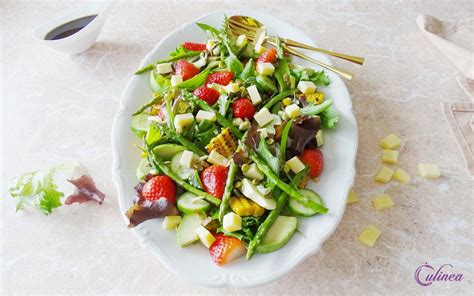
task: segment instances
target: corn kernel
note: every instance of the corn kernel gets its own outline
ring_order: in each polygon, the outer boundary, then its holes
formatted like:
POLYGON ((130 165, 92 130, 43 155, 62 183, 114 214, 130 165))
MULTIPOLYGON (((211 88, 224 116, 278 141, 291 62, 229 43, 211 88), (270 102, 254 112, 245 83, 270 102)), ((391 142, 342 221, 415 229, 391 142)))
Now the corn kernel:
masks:
POLYGON ((373 247, 374 245, 381 233, 382 232, 373 225, 368 225, 360 235, 358 239, 364 244, 370 247, 373 247))
POLYGON ((405 184, 409 183, 410 179, 411 179, 409 175, 404 171, 401 169, 399 168, 394 172, 393 177, 393 178, 400 182, 400 183, 405 184))
POLYGON ((419 163, 417 167, 420 175, 421 177, 429 179, 436 179, 440 177, 441 173, 438 165, 434 164, 426 163, 419 163))
POLYGON ((390 208, 394 205, 392 200, 388 194, 384 194, 380 196, 376 196, 372 201, 372 204, 375 209, 380 210, 390 208))
POLYGON ((214 150, 225 157, 230 157, 237 148, 237 143, 231 132, 229 128, 224 128, 219 135, 211 139, 210 143, 205 147, 208 152, 210 153, 214 150))
POLYGON ((401 141, 394 133, 390 134, 386 137, 381 140, 380 142, 380 146, 385 149, 392 149, 396 148, 400 146, 401 141))
POLYGON ((384 162, 392 164, 396 164, 398 161, 398 156, 399 154, 397 150, 384 149, 383 151, 382 160, 384 162))
POLYGON ((349 193, 347 201, 347 204, 351 204, 356 202, 360 202, 359 197, 355 191, 351 190, 349 193))
POLYGON ((292 104, 293 103, 291 98, 287 98, 289 97, 286 98, 282 100, 282 104, 285 106, 288 106, 292 104))
POLYGON ((320 92, 316 91, 315 93, 307 94, 306 96, 306 100, 309 102, 317 104, 320 104, 325 101, 324 100, 325 97, 323 92, 320 92))
POLYGON ((384 166, 383 166, 381 170, 379 172, 375 177, 375 181, 382 182, 380 183, 385 183, 389 182, 393 175, 394 171, 391 169, 384 166))

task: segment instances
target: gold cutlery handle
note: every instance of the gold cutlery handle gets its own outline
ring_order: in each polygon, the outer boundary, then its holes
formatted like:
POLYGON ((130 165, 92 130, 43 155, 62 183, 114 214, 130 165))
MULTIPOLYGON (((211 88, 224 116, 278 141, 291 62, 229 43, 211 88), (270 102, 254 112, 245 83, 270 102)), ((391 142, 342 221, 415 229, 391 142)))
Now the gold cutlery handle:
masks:
POLYGON ((282 39, 285 44, 289 46, 295 47, 312 50, 314 51, 323 53, 332 56, 336 57, 362 65, 364 62, 364 58, 360 57, 353 56, 335 52, 311 46, 289 39, 282 39))

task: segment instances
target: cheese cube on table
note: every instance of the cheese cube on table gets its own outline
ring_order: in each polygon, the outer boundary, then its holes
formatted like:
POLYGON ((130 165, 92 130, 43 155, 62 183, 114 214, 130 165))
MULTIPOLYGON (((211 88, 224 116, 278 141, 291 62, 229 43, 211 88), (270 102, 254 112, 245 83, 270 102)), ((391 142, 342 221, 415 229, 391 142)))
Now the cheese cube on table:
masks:
POLYGON ((421 177, 429 179, 436 179, 440 177, 441 173, 439 168, 438 165, 434 164, 426 163, 419 163, 417 167, 420 175, 421 177))
POLYGON ((181 220, 181 216, 165 216, 164 220, 163 221, 163 228, 167 230, 173 230, 180 224, 181 220))
POLYGON ((313 82, 309 81, 300 81, 298 84, 297 88, 303 93, 306 94, 314 93, 316 90, 316 86, 313 82))
POLYGON ((223 216, 223 228, 225 231, 232 232, 237 231, 242 229, 242 220, 240 216, 232 212, 230 212, 223 216))
POLYGON ((386 137, 381 140, 380 142, 380 146, 385 149, 392 149, 400 147, 401 140, 394 134, 392 134, 394 133, 390 134, 386 137))
POLYGON ((268 108, 262 108, 261 110, 254 115, 254 119, 256 120, 260 127, 264 126, 269 123, 274 119, 272 115, 269 111, 268 108))
POLYGON ((251 179, 262 180, 264 179, 264 175, 263 174, 258 168, 255 163, 251 163, 253 164, 250 164, 248 170, 244 172, 243 173, 244 176, 251 179))
POLYGON ((392 164, 396 164, 398 161, 398 156, 399 154, 397 150, 385 149, 383 150, 382 161, 384 162, 392 164))
POLYGON ((271 76, 273 73, 275 69, 275 67, 270 63, 258 63, 256 68, 258 73, 262 75, 264 75, 271 76))
POLYGON ((409 183, 410 179, 411 179, 409 175, 404 171, 401 169, 399 168, 394 172, 393 177, 393 178, 400 182, 400 183, 405 184, 409 183))
POLYGON ((224 90, 228 93, 235 93, 239 91, 240 89, 239 84, 237 83, 231 83, 226 86, 224 86, 224 90))
POLYGON ((171 78, 171 85, 174 86, 178 85, 178 84, 183 82, 183 80, 182 75, 172 75, 171 78))
POLYGON ((215 239, 214 237, 206 228, 201 225, 195 230, 195 231, 201 242, 206 248, 208 248, 214 243, 215 239))
POLYGON ((172 63, 161 63, 163 64, 158 64, 156 65, 156 69, 157 73, 162 74, 164 74, 172 72, 172 63))
POLYGON ((295 104, 292 104, 286 107, 285 108, 285 112, 288 116, 288 117, 293 119, 301 116, 302 114, 300 107, 295 104))
POLYGON ((351 204, 357 202, 359 202, 359 198, 356 192, 352 190, 350 190, 347 201, 347 204, 351 204))
POLYGON ((180 129, 181 129, 191 124, 194 120, 193 114, 191 113, 187 113, 185 114, 177 114, 175 117, 174 122, 175 128, 180 129))
POLYGON ((200 109, 196 115, 196 121, 199 123, 205 120, 208 120, 213 122, 216 121, 216 114, 213 112, 201 110, 200 109))
POLYGON ((317 145, 319 147, 323 145, 324 143, 323 129, 322 129, 318 130, 318 131, 316 135, 316 139, 317 145))
POLYGON ((305 167, 304 163, 296 156, 294 156, 294 157, 287 161, 286 164, 292 171, 296 174, 303 170, 305 167))
POLYGON ((268 49, 260 44, 259 44, 257 45, 256 45, 254 49, 257 54, 261 54, 265 52, 268 49))
POLYGON ((373 225, 368 225, 360 235, 358 239, 364 244, 370 247, 373 247, 374 245, 381 233, 382 232, 373 225))
POLYGON ((247 88, 247 90, 248 92, 251 100, 254 105, 256 105, 262 102, 262 100, 257 88, 255 85, 252 85, 247 88))
POLYGON ((392 200, 388 194, 384 194, 380 196, 376 196, 372 201, 373 207, 378 210, 380 210, 390 208, 394 205, 392 200))
POLYGON ((188 150, 184 150, 182 154, 180 160, 180 165, 187 168, 191 168, 192 165, 194 160, 193 157, 193 152, 188 150))
POLYGON ((240 35, 239 35, 236 41, 236 46, 238 47, 242 47, 247 44, 248 40, 246 35, 244 34, 240 35))
POLYGON ((227 166, 228 164, 228 159, 216 151, 214 150, 212 150, 209 155, 207 161, 213 164, 218 165, 222 165, 227 166))
POLYGON ((386 183, 389 182, 393 175, 394 171, 391 169, 384 166, 375 177, 375 180, 382 183, 386 183))

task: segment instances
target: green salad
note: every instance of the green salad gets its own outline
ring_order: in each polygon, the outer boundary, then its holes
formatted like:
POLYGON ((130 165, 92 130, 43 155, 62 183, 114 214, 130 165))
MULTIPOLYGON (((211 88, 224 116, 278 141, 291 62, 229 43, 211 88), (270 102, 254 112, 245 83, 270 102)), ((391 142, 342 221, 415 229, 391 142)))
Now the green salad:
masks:
POLYGON ((209 250, 211 258, 217 265, 222 266, 244 255, 249 259, 256 253, 269 253, 279 250, 291 239, 298 227, 298 217, 308 217, 329 212, 321 197, 306 186, 309 180, 317 180, 323 170, 324 162, 321 147, 324 143, 323 130, 335 128, 339 116, 330 99, 325 97, 324 89, 330 82, 324 71, 317 71, 295 64, 282 48, 282 42, 277 38, 276 49, 250 43, 245 35, 232 36, 225 17, 222 27, 217 28, 201 23, 196 24, 209 36, 206 43, 183 42, 165 59, 157 61, 138 70, 135 75, 148 75, 153 97, 133 114, 130 127, 143 143, 137 147, 142 158, 137 171, 138 182, 133 206, 126 213, 132 228, 149 219, 163 218, 163 227, 168 230, 175 230, 179 247, 186 247, 198 241, 209 250))

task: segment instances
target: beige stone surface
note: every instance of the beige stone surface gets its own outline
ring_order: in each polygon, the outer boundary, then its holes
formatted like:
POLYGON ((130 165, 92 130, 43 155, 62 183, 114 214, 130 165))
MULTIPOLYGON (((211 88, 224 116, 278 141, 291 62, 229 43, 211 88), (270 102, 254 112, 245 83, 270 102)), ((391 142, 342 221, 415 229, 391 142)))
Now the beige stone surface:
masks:
POLYGON ((243 294, 348 294, 352 295, 411 294, 468 294, 473 287, 474 264, 473 253, 473 184, 441 113, 440 103, 469 101, 456 80, 457 70, 425 40, 416 25, 415 18, 421 12, 443 19, 458 19, 474 15, 473 1, 451 1, 321 2, 310 4, 269 4, 150 2, 116 4, 96 44, 87 53, 72 58, 58 54, 34 42, 31 30, 42 22, 77 3, 60 1, 20 2, 2 1, 0 5, 1 19, 2 126, 1 263, 1 293, 82 293, 243 294), (223 8, 237 8, 246 5, 268 12, 304 30, 322 46, 364 56, 368 59, 362 68, 333 59, 334 64, 356 72, 355 80, 347 83, 359 125, 360 138, 355 189, 362 201, 348 206, 344 218, 334 234, 317 253, 276 283, 252 289, 209 289, 188 284, 170 273, 149 253, 143 250, 126 228, 118 208, 115 189, 110 174, 111 160, 110 136, 112 121, 121 93, 143 56, 172 29, 205 13, 223 8), (48 218, 33 210, 16 213, 14 201, 6 193, 6 182, 19 173, 71 160, 81 160, 108 196, 104 205, 87 204, 63 207, 48 218), (373 176, 381 166, 381 150, 377 141, 392 131, 402 138, 399 165, 413 177, 409 186, 394 182, 384 185, 374 183, 373 176), (414 280, 415 268, 426 262, 438 266, 445 263, 453 264, 452 272, 465 274, 462 282, 436 282, 428 287, 419 287, 414 280), (420 161, 438 163, 444 175, 438 180, 424 180, 417 176, 416 166, 420 161), (358 234, 369 224, 375 225, 383 232, 374 248, 368 248, 357 241, 358 234), (378 212, 371 207, 370 199, 385 192, 392 196, 395 206, 391 209, 378 212))

